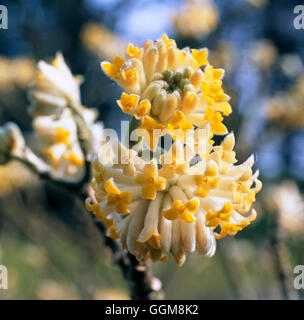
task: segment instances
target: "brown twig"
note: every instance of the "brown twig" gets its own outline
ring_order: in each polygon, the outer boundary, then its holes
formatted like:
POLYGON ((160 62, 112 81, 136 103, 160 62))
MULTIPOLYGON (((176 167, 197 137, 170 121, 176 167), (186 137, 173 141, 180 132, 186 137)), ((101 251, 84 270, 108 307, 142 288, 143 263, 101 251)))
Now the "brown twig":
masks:
POLYGON ((151 264, 151 260, 147 259, 140 262, 132 254, 124 252, 119 241, 110 238, 105 236, 106 229, 102 222, 98 220, 94 217, 95 226, 96 225, 100 232, 104 237, 105 244, 111 249, 113 258, 113 262, 119 266, 125 279, 127 280, 131 293, 131 299, 137 300, 163 299, 164 295, 161 289, 161 283, 158 279, 153 277, 152 273, 151 264))

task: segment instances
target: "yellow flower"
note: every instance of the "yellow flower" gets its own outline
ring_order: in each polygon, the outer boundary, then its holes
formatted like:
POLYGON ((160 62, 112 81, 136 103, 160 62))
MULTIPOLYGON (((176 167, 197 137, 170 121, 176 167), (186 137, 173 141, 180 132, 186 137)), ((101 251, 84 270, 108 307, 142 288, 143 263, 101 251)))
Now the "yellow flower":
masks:
POLYGON ((121 75, 122 79, 128 84, 132 84, 137 83, 138 79, 138 77, 137 72, 135 68, 130 68, 132 69, 126 69, 122 70, 121 75))
POLYGON ((184 140, 187 130, 191 130, 193 129, 193 125, 190 122, 186 121, 185 122, 185 117, 183 113, 180 111, 176 111, 171 121, 169 122, 168 127, 169 132, 175 141, 176 139, 183 140, 184 140))
POLYGON ((180 143, 176 143, 172 146, 171 150, 167 153, 164 153, 161 157, 161 161, 162 167, 159 171, 159 174, 163 177, 167 179, 172 179, 176 174, 180 175, 185 174, 189 166, 188 162, 184 159, 184 151, 183 147, 180 143))
POLYGON ((203 175, 198 175, 194 176, 197 187, 197 190, 196 195, 202 198, 206 197, 211 189, 215 189, 220 181, 220 177, 218 175, 218 168, 215 162, 210 162, 207 166, 205 171, 203 175))
POLYGON ((122 111, 128 114, 133 115, 138 119, 139 119, 147 115, 149 115, 151 108, 151 104, 149 100, 145 99, 139 102, 139 96, 134 94, 132 94, 122 93, 121 98, 121 100, 117 100, 117 104, 118 104, 122 111))
POLYGON ((119 72, 121 68, 124 63, 124 59, 122 57, 118 56, 116 56, 113 60, 113 64, 108 62, 103 62, 101 65, 101 66, 104 71, 108 76, 117 80, 118 78, 119 80, 119 72))
POLYGON ((56 143, 62 143, 68 146, 70 145, 69 136, 70 138, 70 131, 64 128, 60 127, 59 127, 57 128, 56 129, 56 133, 54 141, 56 143))
POLYGON ((227 133, 227 130, 223 123, 222 124, 223 118, 219 112, 215 112, 213 108, 211 107, 207 107, 205 111, 204 121, 209 121, 210 123, 211 130, 213 133, 221 135, 227 133))
POLYGON ((206 214, 206 225, 209 227, 216 227, 218 226, 220 222, 224 221, 225 222, 229 222, 232 214, 232 206, 230 202, 227 202, 220 211, 213 213, 209 209, 206 214))
POLYGON ((141 126, 139 126, 137 132, 139 136, 143 136, 146 142, 152 150, 154 150, 158 144, 159 138, 165 134, 165 126, 157 123, 154 119, 148 116, 143 117, 143 118, 141 126))
MULTIPOLYGON (((160 125, 169 128, 168 133, 175 139, 183 140, 186 129, 191 129, 195 126, 200 127, 207 121, 211 122, 211 134, 221 134, 226 133, 226 129, 222 123, 222 115, 228 115, 231 111, 231 107, 228 101, 229 97, 224 92, 222 88, 222 78, 225 70, 212 68, 208 60, 208 49, 203 49, 177 48, 176 42, 165 34, 155 41, 148 41, 140 48, 135 47, 131 44, 128 45, 126 60, 116 57, 113 62, 103 62, 102 66, 105 72, 110 76, 125 90, 125 94, 138 96, 138 100, 124 106, 121 99, 119 105, 123 111, 134 116, 142 121, 142 126, 147 126, 147 117, 150 117, 149 126, 151 127, 153 118, 153 126, 160 125), (175 127, 181 130, 182 134, 174 135, 175 127), (186 121, 181 117, 181 112, 186 116, 186 121), (213 115, 208 107, 213 107, 213 115)), ((158 141, 157 137, 156 142, 146 141, 148 145, 155 147, 158 141)), ((150 133, 143 138, 150 138, 150 133)))
POLYGON ((204 80, 203 82, 202 80, 201 88, 202 92, 204 95, 202 96, 206 101, 209 106, 213 106, 216 107, 218 102, 219 103, 226 102, 228 99, 228 97, 224 92, 222 88, 222 81, 220 80, 212 81, 208 81, 204 80))
POLYGON ((208 53, 207 49, 203 49, 199 50, 195 49, 192 49, 191 54, 192 54, 193 62, 193 66, 194 68, 198 68, 202 66, 203 65, 208 65, 209 63, 207 57, 208 57, 208 53))
POLYGON ((166 219, 170 220, 174 220, 179 219, 182 221, 189 223, 195 222, 196 220, 195 216, 193 214, 197 211, 199 206, 199 202, 196 198, 185 203, 183 203, 179 200, 175 201, 170 209, 166 210, 163 211, 163 214, 166 219))
POLYGON ((204 73, 204 80, 209 81, 207 82, 212 82, 219 83, 219 82, 222 78, 224 75, 224 70, 222 69, 216 69, 212 67, 214 66, 208 65, 205 70, 204 73))
POLYGON ((129 59, 134 58, 138 58, 142 53, 142 49, 138 48, 134 46, 130 43, 129 43, 127 47, 127 51, 126 52, 129 59))
POLYGON ((216 233, 215 234, 215 238, 217 239, 221 239, 228 235, 234 236, 240 231, 246 227, 253 221, 256 219, 256 214, 255 210, 252 210, 252 212, 249 217, 243 220, 239 225, 230 223, 228 222, 224 222, 221 227, 221 231, 220 234, 216 233))
POLYGON ((175 40, 171 39, 166 35, 168 34, 164 34, 160 37, 159 41, 160 40, 164 41, 165 45, 166 45, 167 49, 173 46, 173 47, 176 46, 175 40))
POLYGON ((153 160, 152 162, 146 165, 144 169, 143 173, 137 173, 135 180, 135 183, 143 187, 142 190, 142 197, 145 199, 154 200, 158 191, 161 191, 165 189, 166 185, 166 179, 162 177, 158 176, 158 171, 156 163, 153 160))
POLYGON ((231 105, 227 102, 225 101, 220 103, 219 102, 216 106, 216 109, 221 112, 224 114, 222 115, 228 116, 232 111, 231 105))
POLYGON ((151 108, 151 104, 149 100, 142 100, 139 104, 136 110, 135 116, 138 120, 139 119, 145 116, 149 115, 151 108))
POLYGON ((130 212, 127 206, 132 200, 132 197, 130 193, 126 192, 120 192, 120 191, 115 185, 112 180, 108 180, 105 184, 105 190, 108 194, 107 201, 107 206, 115 206, 117 213, 125 214, 130 212))
POLYGON ((121 98, 121 100, 117 100, 117 103, 123 112, 130 114, 134 114, 133 113, 136 108, 138 103, 139 97, 138 95, 132 94, 128 95, 127 93, 122 93, 121 98))
POLYGON ((108 228, 112 226, 114 222, 113 219, 110 219, 106 218, 101 209, 100 205, 96 203, 92 203, 90 199, 89 198, 85 200, 85 204, 86 208, 89 212, 93 212, 95 216, 103 222, 105 226, 106 227, 108 228))

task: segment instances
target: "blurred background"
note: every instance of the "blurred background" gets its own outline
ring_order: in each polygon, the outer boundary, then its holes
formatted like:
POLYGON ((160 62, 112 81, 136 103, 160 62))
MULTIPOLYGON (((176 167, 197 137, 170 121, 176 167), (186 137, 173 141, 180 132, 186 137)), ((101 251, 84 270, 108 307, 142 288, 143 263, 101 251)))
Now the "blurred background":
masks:
MULTIPOLYGON (((1 4, 6 5, 8 10, 8 30, 0 30, 0 125, 12 120, 21 127, 30 145, 32 140, 31 119, 26 110, 29 104, 26 90, 35 74, 35 65, 41 59, 50 61, 58 50, 62 52, 74 74, 81 74, 86 78, 81 91, 83 104, 89 107, 98 108, 105 127, 120 130, 120 120, 128 118, 115 104, 122 90, 102 73, 99 64, 101 60, 110 60, 116 55, 122 54, 127 43, 142 45, 146 39, 156 39, 165 32, 176 41, 179 47, 209 48, 211 64, 226 69, 224 81, 225 90, 231 97, 233 114, 223 122, 236 134, 236 149, 238 161, 244 161, 251 153, 255 155, 263 186, 255 204, 258 214, 257 221, 233 238, 229 237, 219 241, 216 255, 212 259, 196 255, 191 255, 182 268, 178 268, 171 260, 167 263, 154 263, 153 268, 155 275, 161 279, 168 299, 302 299, 304 290, 293 289, 294 267, 304 263, 304 30, 294 28, 294 7, 300 3, 294 0, 216 0, 212 1, 168 0, 56 0, 52 1, 40 0, 2 0, 1 4)), ((113 266, 110 253, 82 206, 71 197, 41 182, 20 164, 13 162, 0 167, 0 264, 7 266, 9 273, 9 290, 0 290, 0 299, 128 299, 128 289, 117 266, 113 266)))

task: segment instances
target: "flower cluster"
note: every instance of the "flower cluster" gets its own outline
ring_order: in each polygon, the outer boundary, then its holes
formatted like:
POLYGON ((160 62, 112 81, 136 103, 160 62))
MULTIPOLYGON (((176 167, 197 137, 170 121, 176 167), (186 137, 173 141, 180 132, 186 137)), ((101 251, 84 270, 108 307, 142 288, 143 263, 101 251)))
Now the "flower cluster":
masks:
POLYGON ((188 38, 186 37, 201 39, 209 35, 216 27, 218 23, 218 12, 215 6, 212 1, 206 0, 188 0, 186 4, 181 8, 177 15, 172 18, 178 33, 183 37, 188 38))
POLYGON ((178 266, 184 263, 186 253, 196 252, 211 256, 215 253, 216 241, 228 235, 234 235, 247 226, 255 219, 256 213, 254 209, 249 213, 252 204, 262 185, 258 178, 258 172, 253 174, 252 169, 254 162, 253 156, 243 163, 238 165, 233 149, 235 142, 233 133, 227 134, 219 145, 215 145, 212 136, 226 134, 227 130, 223 123, 223 115, 229 115, 231 111, 228 97, 222 89, 223 70, 213 68, 209 63, 207 57, 207 49, 198 50, 186 48, 181 50, 177 48, 175 41, 164 35, 156 41, 147 41, 142 48, 136 48, 131 44, 127 45, 127 58, 115 57, 113 63, 103 61, 102 66, 105 73, 115 80, 125 91, 118 102, 120 108, 138 120, 137 135, 143 137, 132 150, 115 140, 103 146, 93 164, 94 171, 92 185, 95 194, 86 200, 86 207, 102 221, 108 229, 108 236, 120 240, 124 248, 140 259, 150 257, 154 260, 166 261, 171 254, 178 266), (166 134, 171 138, 171 147, 162 149, 158 144, 159 138, 166 134), (147 155, 145 148, 149 150, 147 155))
POLYGON ((152 131, 156 129, 161 131, 159 136, 163 135, 174 129, 179 129, 183 132, 197 126, 201 126, 209 121, 213 134, 226 134, 228 129, 222 124, 223 118, 231 113, 231 108, 228 95, 223 92, 222 81, 224 70, 215 68, 209 64, 207 48, 201 50, 185 48, 180 50, 173 39, 169 39, 165 34, 156 41, 146 41, 142 48, 135 47, 130 43, 127 48, 127 59, 116 56, 112 62, 103 62, 101 66, 105 73, 119 84, 125 91, 117 102, 122 111, 129 114, 142 121, 141 129, 149 133, 150 148, 154 149, 158 142, 158 137, 152 138, 152 131))
POLYGON ((195 151, 185 153, 184 145, 180 141, 176 141, 168 152, 162 153, 157 165, 157 158, 146 162, 133 150, 129 150, 120 144, 118 149, 112 148, 115 160, 119 158, 122 162, 111 165, 103 165, 102 160, 96 159, 94 163, 94 175, 92 186, 95 192, 95 199, 87 199, 86 205, 88 210, 92 212, 108 226, 108 236, 121 239, 124 248, 127 249, 139 259, 150 255, 153 260, 166 261, 170 253, 178 265, 183 264, 186 252, 198 252, 210 256, 214 254, 216 246, 215 240, 230 235, 234 235, 248 225, 256 216, 255 209, 248 215, 251 205, 255 200, 255 196, 261 187, 261 183, 258 179, 258 172, 252 175, 253 156, 243 163, 235 166, 234 135, 230 133, 219 146, 213 146, 208 142, 208 152, 205 158, 192 165, 192 161, 195 156, 195 151), (172 160, 166 161, 167 155, 172 160))
POLYGON ((96 110, 83 107, 81 104, 79 87, 81 82, 81 78, 73 76, 60 53, 58 53, 53 61, 51 65, 41 60, 38 65, 38 75, 32 85, 29 95, 32 103, 30 111, 34 117, 33 126, 41 144, 41 151, 57 174, 78 177, 83 173, 84 157, 79 141, 78 133, 80 125, 75 121, 75 114, 85 127, 89 128, 93 141, 90 152, 99 147, 102 136, 102 124, 95 122, 97 115, 96 110))

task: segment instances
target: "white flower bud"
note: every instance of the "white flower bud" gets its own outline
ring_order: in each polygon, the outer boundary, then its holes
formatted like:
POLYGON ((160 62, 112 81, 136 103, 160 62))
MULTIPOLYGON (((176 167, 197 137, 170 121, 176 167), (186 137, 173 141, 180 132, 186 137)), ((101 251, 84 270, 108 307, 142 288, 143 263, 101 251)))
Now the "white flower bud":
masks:
POLYGON ((17 155, 21 152, 25 145, 24 139, 21 132, 19 128, 16 124, 9 122, 4 125, 4 126, 0 127, 0 164, 4 164, 8 162, 11 155, 17 155))
POLYGON ((58 52, 51 65, 43 61, 38 62, 38 75, 31 88, 29 95, 32 102, 32 113, 38 115, 47 115, 54 114, 71 103, 80 104, 80 93, 79 86, 81 82, 80 77, 74 77, 65 62, 63 56, 58 52))

